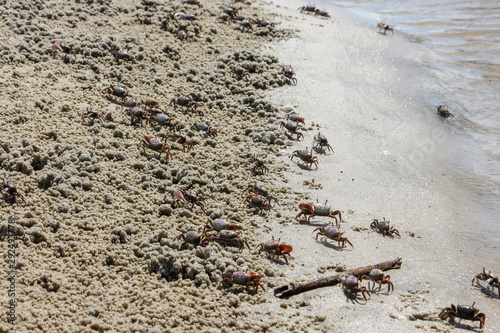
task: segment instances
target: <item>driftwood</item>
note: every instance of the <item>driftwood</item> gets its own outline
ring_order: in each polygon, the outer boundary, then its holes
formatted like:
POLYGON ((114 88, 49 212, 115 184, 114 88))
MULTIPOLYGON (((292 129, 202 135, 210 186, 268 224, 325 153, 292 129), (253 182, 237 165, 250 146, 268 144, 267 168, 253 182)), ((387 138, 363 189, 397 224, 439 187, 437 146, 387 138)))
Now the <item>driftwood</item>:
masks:
POLYGON ((397 259, 363 267, 352 269, 342 273, 327 276, 304 281, 297 283, 293 283, 279 287, 274 290, 274 296, 281 298, 285 298, 305 292, 314 289, 336 285, 342 281, 343 277, 349 275, 353 275, 359 278, 360 276, 369 274, 372 269, 377 268, 384 271, 392 269, 400 269, 402 262, 402 258, 397 258, 397 259))

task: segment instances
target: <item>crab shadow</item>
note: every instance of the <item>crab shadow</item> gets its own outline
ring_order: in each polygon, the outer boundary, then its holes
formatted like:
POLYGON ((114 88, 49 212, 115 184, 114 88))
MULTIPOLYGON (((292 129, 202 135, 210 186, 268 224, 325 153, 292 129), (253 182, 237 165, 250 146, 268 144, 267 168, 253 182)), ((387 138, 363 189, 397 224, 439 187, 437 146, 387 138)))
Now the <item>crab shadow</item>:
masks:
POLYGON ((474 285, 475 288, 480 290, 483 294, 490 298, 495 298, 500 299, 500 295, 496 294, 495 291, 488 287, 480 285, 474 285))
POLYGON ((328 153, 328 151, 324 148, 317 147, 313 147, 312 149, 315 153, 327 156, 327 155, 333 155, 333 153, 329 154, 328 153))
POLYGON ((484 330, 476 326, 471 325, 473 324, 468 324, 462 323, 456 320, 460 320, 462 319, 458 318, 454 320, 449 319, 451 320, 448 321, 448 325, 455 326, 453 327, 458 328, 474 332, 481 332, 484 330))
POLYGON ((346 297, 346 302, 348 303, 349 301, 353 303, 354 304, 366 305, 368 301, 369 300, 366 300, 361 296, 355 293, 352 293, 346 290, 344 290, 344 294, 346 297), (358 301, 361 300, 362 300, 362 302, 358 301))
POLYGON ((162 164, 168 165, 169 163, 169 159, 162 159, 157 156, 151 155, 146 154, 148 153, 144 153, 141 149, 140 154, 143 156, 150 162, 153 160, 155 160, 162 164))
MULTIPOLYGON (((348 246, 344 247, 330 243, 327 239, 324 239, 320 240, 316 240, 317 243, 322 243, 325 247, 333 249, 337 251, 343 251, 348 249, 347 247, 348 246)), ((349 249, 351 251, 354 249, 352 248, 349 249)), ((334 241, 332 240, 332 242, 336 242, 334 241)))
MULTIPOLYGON (((289 140, 294 141, 300 142, 301 141, 300 139, 296 138, 293 137, 293 134, 291 134, 287 132, 285 132, 285 134, 289 140)), ((303 139, 301 140, 303 141, 305 140, 303 139)))
POLYGON ((314 169, 310 167, 309 167, 305 164, 301 163, 297 161, 294 163, 302 169, 302 170, 311 171, 316 171, 319 169, 314 169))
POLYGON ((304 225, 309 225, 313 227, 320 227, 335 226, 335 224, 325 224, 324 222, 322 223, 319 221, 311 221, 309 222, 305 220, 299 220, 299 224, 304 225))
POLYGON ((243 286, 231 286, 223 289, 227 295, 228 294, 230 293, 236 295, 247 293, 246 294, 252 295, 256 295, 258 292, 250 288, 246 288, 243 286))

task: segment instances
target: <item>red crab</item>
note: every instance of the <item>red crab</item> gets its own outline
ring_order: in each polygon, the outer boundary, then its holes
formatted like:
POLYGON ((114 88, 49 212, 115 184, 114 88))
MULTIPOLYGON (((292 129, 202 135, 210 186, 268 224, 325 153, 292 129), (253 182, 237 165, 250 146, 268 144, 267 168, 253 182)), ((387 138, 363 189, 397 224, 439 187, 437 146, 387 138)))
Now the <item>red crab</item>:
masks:
POLYGON ((310 203, 303 203, 299 204, 299 208, 301 211, 296 217, 297 219, 304 215, 304 216, 309 215, 306 221, 310 223, 310 219, 316 216, 327 216, 335 219, 336 225, 339 226, 339 224, 342 220, 342 216, 341 211, 338 210, 332 211, 331 205, 328 205, 326 199, 325 203, 320 203, 317 199, 317 203, 308 202, 310 203), (338 215, 339 219, 336 219, 338 215))
POLYGON ((233 274, 229 273, 224 273, 222 276, 222 280, 221 282, 223 286, 228 284, 228 288, 235 284, 243 285, 249 287, 255 287, 255 293, 257 293, 260 286, 265 292, 265 288, 260 284, 261 276, 256 273, 249 271, 246 272, 234 272, 233 274))
POLYGON ((281 255, 287 264, 288 264, 287 254, 291 258, 290 251, 291 253, 293 249, 292 245, 285 243, 280 243, 280 238, 276 241, 273 235, 272 239, 264 243, 259 244, 260 249, 259 250, 259 255, 263 251, 270 255, 273 260, 275 255, 278 261, 281 255))

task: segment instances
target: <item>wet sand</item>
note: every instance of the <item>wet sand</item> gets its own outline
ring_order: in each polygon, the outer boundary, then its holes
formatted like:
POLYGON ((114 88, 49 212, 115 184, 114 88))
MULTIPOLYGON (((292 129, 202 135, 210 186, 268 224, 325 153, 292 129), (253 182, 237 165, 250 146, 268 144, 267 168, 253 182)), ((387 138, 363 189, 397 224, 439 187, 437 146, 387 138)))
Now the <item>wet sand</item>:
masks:
MULTIPOLYGON (((368 328, 375 332, 394 328, 413 331, 455 328, 436 318, 442 306, 473 301, 488 317, 484 331, 495 331, 493 307, 499 299, 486 297, 479 289, 470 286, 471 277, 483 267, 465 255, 445 255, 467 249, 467 244, 449 237, 452 232, 446 224, 437 224, 429 236, 427 222, 450 218, 451 213, 437 208, 448 206, 449 198, 432 191, 443 184, 427 186, 427 177, 392 186, 390 200, 361 200, 359 190, 370 185, 375 192, 363 194, 366 198, 379 198, 388 191, 385 180, 367 182, 366 164, 356 162, 359 150, 371 151, 366 145, 353 151, 348 142, 365 131, 343 126, 344 134, 337 137, 314 113, 307 114, 306 103, 297 108, 312 129, 305 133, 308 147, 317 128, 330 138, 335 154, 320 157, 319 171, 307 171, 289 160, 290 153, 303 143, 293 143, 278 126, 283 116, 279 104, 299 104, 296 99, 312 91, 304 77, 308 62, 293 58, 291 51, 301 43, 301 37, 278 45, 277 49, 260 49, 261 44, 291 37, 309 24, 315 27, 338 24, 300 15, 297 11, 275 15, 273 10, 263 11, 261 2, 240 4, 242 14, 279 23, 274 28, 246 31, 237 24, 227 25, 217 21, 221 8, 219 4, 204 3, 202 8, 184 3, 175 9, 168 5, 146 9, 137 1, 110 3, 83 1, 79 3, 54 3, 38 6, 21 3, 2 7, 2 123, 2 144, 0 148, 2 177, 14 182, 27 203, 12 203, 6 195, 1 203, 4 219, 0 227, 5 247, 8 216, 17 216, 15 223, 17 238, 16 273, 16 322, 11 326, 4 312, 0 332, 147 331, 151 332, 220 331, 355 331, 368 328), (280 285, 333 272, 338 267, 352 268, 395 258, 403 257, 403 269, 389 273, 396 286, 393 294, 378 293, 363 305, 350 302, 339 287, 326 288, 283 300, 274 297, 271 290, 280 285), (167 161, 152 150, 141 151, 137 147, 144 135, 163 136, 169 130, 156 124, 135 123, 119 104, 121 99, 102 92, 111 85, 120 85, 139 101, 153 100, 172 117, 178 133, 188 138, 194 148, 186 152, 181 145, 172 142, 172 157, 167 161), (327 223, 324 217, 307 226, 294 219, 299 201, 327 199, 344 215, 343 229, 355 248, 341 249, 313 238, 312 230, 327 223), (224 247, 214 241, 205 247, 182 246, 180 235, 192 231, 201 232, 207 221, 218 218, 235 219, 245 226, 239 237, 246 239, 252 250, 224 247), (247 206, 244 191, 249 184, 263 184, 281 205, 265 213, 247 206), (295 246, 289 266, 258 253, 258 245, 274 236, 295 246), (262 289, 256 294, 240 286, 221 286, 222 274, 249 270, 262 276, 262 289), (384 217, 396 222, 402 239, 385 238, 367 228, 372 218, 384 217), (199 205, 176 204, 171 192, 180 188, 195 192, 206 211, 204 215, 199 205), (174 20, 164 29, 160 28, 163 18, 174 11, 197 14, 197 21, 174 20), (180 95, 190 96, 198 105, 196 110, 181 111, 169 103, 180 95), (281 66, 292 63, 299 79, 297 86, 289 85, 281 66), (70 45, 77 55, 50 55, 53 43, 70 45), (231 75, 229 68, 238 64, 251 72, 247 81, 231 75), (218 131, 216 138, 191 127, 196 122, 205 122, 218 131), (110 51, 126 49, 136 62, 116 61, 110 51), (254 154, 265 160, 269 172, 261 173, 249 160, 254 154), (98 111, 105 121, 81 120, 89 107, 98 111), (417 204, 401 190, 401 186, 415 189, 410 193, 426 198, 417 204), (176 33, 183 28, 192 36, 193 41, 180 40, 176 33), (428 270, 430 257, 434 266, 449 266, 450 270, 428 270), (305 20, 306 25, 289 26, 290 19, 305 20), (411 210, 393 204, 405 199, 411 210), (336 169, 326 168, 331 158, 336 169), (436 208, 426 209, 429 202, 435 203, 436 208), (313 190, 320 183, 323 190, 313 190)), ((371 118, 352 115, 351 123, 371 118)), ((4 305, 10 300, 4 291, 0 299, 4 305)), ((2 290, 7 290, 7 280, 2 280, 2 290)), ((1 270, 9 269, 5 259, 1 270)))

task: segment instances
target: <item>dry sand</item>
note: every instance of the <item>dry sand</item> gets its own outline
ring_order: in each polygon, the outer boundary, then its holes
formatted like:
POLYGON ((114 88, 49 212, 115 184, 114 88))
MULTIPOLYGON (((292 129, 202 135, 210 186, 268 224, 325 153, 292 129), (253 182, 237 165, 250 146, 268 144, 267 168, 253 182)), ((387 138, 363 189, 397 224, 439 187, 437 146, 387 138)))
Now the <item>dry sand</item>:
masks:
MULTIPOLYGON (((311 177, 288 173, 298 166, 289 162, 290 140, 278 126, 283 114, 278 103, 293 103, 292 99, 271 102, 271 95, 302 87, 288 85, 281 66, 289 63, 260 48, 263 43, 293 37, 297 32, 283 24, 246 32, 237 24, 227 25, 217 21, 223 4, 203 1, 203 8, 179 2, 146 9, 137 1, 24 2, 1 4, 1 55, 0 99, 2 103, 0 161, 3 178, 13 181, 26 200, 12 203, 6 195, 0 204, 4 220, 0 222, 3 248, 7 249, 7 217, 16 216, 15 325, 7 324, 7 313, 3 312, 0 332, 134 332, 327 331, 385 330, 393 325, 398 330, 452 330, 455 326, 441 322, 436 316, 440 307, 454 302, 445 291, 427 300, 430 291, 447 289, 472 278, 468 270, 449 281, 446 273, 436 284, 417 272, 426 264, 409 264, 404 257, 434 240, 408 236, 411 227, 401 223, 402 239, 388 239, 364 229, 357 234, 346 228, 356 249, 339 250, 313 240, 310 225, 297 224, 297 203, 320 195, 301 185, 311 177), (352 304, 338 287, 320 290, 283 300, 273 297, 272 290, 279 285, 333 271, 339 267, 355 267, 398 257, 403 256, 403 270, 391 273, 397 290, 391 295, 375 295, 366 305, 352 304), (118 103, 102 91, 111 85, 121 85, 139 101, 153 100, 172 117, 179 133, 188 137, 194 148, 189 152, 172 143, 172 158, 167 161, 148 149, 145 154, 136 147, 144 135, 162 136, 168 130, 157 125, 135 124, 118 103), (239 221, 246 227, 241 233, 251 247, 242 251, 214 243, 204 247, 182 249, 178 236, 189 231, 201 231, 208 220, 223 217, 239 221), (246 206, 243 190, 250 184, 264 184, 281 205, 265 214, 246 206), (265 292, 254 294, 243 287, 221 288, 221 274, 249 270, 260 274, 265 292), (273 236, 294 244, 290 265, 271 261, 256 247, 273 236), (196 206, 176 205, 171 193, 178 188, 193 190, 203 202, 208 217, 196 206), (189 95, 199 104, 196 110, 183 113, 168 104, 179 95, 189 95), (197 21, 173 20, 165 30, 160 23, 168 13, 195 13, 197 21), (101 113, 106 121, 86 125, 82 118, 89 106, 101 113), (248 160, 255 154, 266 160, 268 173, 253 172, 248 160), (193 123, 205 121, 219 132, 215 138, 191 128, 193 123), (53 43, 69 44, 77 54, 51 56, 53 43), (240 80, 230 74, 230 67, 239 64, 250 72, 249 80, 240 80), (137 63, 117 62, 110 51, 127 50, 137 63), (370 245, 385 249, 396 244, 396 248, 379 255, 370 252, 370 245), (182 41, 175 35, 181 29, 187 30, 193 41, 182 41), (419 314, 431 321, 410 321, 411 317, 419 314)), ((287 18, 263 12, 261 1, 238 4, 242 15, 279 22, 287 18)), ((338 204, 350 226, 365 227, 372 214, 358 212, 358 205, 338 204)), ((468 286, 468 293, 485 298, 481 311, 499 302, 468 286)), ((8 281, 2 278, 1 306, 8 305, 8 281)), ((2 271, 10 270, 6 258, 1 264, 2 271)), ((494 327, 487 318, 486 331, 494 327)))

